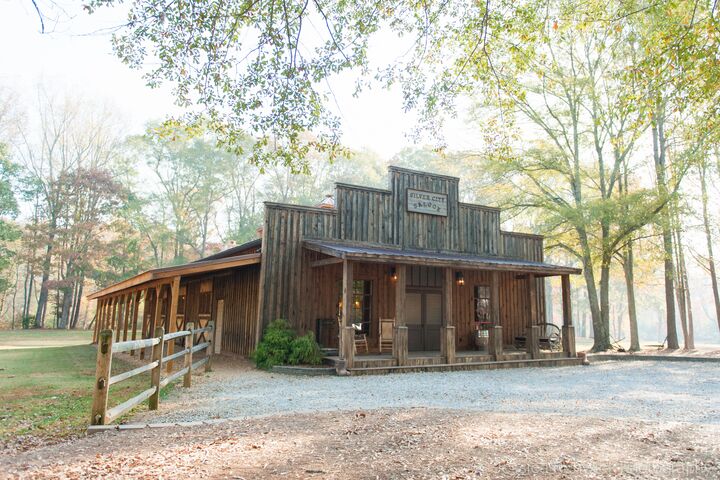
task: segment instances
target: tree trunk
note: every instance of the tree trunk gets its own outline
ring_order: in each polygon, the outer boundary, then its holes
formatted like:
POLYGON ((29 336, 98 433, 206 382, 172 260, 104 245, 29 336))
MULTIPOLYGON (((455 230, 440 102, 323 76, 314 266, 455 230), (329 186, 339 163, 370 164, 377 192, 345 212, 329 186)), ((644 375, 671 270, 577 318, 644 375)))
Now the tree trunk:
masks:
MULTIPOLYGON (((600 299, 600 311, 604 330, 603 340, 604 346, 603 350, 606 350, 612 347, 610 340, 610 304, 609 300, 610 278, 610 268, 611 258, 604 255, 601 261, 600 299)), ((596 333, 595 340, 595 344, 598 345, 598 336, 596 333)))
POLYGON ((624 259, 622 264, 623 268, 626 286, 630 335, 630 351, 632 352, 640 350, 639 334, 638 330, 636 306, 634 286, 634 258, 633 241, 631 238, 628 242, 624 256, 624 259))
POLYGON ((45 319, 46 309, 49 293, 47 283, 49 280, 53 245, 52 244, 53 240, 51 238, 47 244, 45 258, 42 265, 42 274, 40 290, 40 295, 38 299, 35 317, 35 328, 44 328, 45 324, 45 319))
POLYGON ((32 295, 32 288, 34 281, 32 274, 32 269, 29 261, 26 267, 26 274, 24 282, 23 302, 23 306, 21 320, 29 315, 29 310, 30 302, 32 295))
POLYGON ((684 348, 687 349, 688 341, 687 316, 687 312, 685 290, 685 279, 683 275, 683 268, 681 264, 682 250, 682 246, 680 233, 676 215, 673 215, 674 224, 673 233, 675 270, 676 274, 675 291, 680 317, 681 330, 683 334, 684 348))
POLYGON ((21 264, 17 262, 16 267, 16 275, 14 285, 12 298, 11 313, 11 330, 15 330, 16 318, 16 300, 18 289, 18 285, 19 281, 21 264))
POLYGON ((690 297, 690 293, 682 240, 679 223, 679 219, 676 218, 676 245, 678 286, 677 290, 678 302, 681 314, 681 322, 684 339, 684 349, 689 350, 694 350, 694 340, 692 322, 692 311, 690 297))
POLYGON ((702 200, 703 220, 704 231, 706 239, 708 255, 708 269, 711 280, 714 300, 716 319, 718 326, 720 330, 720 293, 718 289, 718 284, 714 259, 712 240, 712 233, 710 225, 710 219, 708 210, 707 173, 707 166, 703 163, 700 170, 702 200))
POLYGON ((74 306, 74 310, 71 321, 71 328, 74 329, 76 328, 78 324, 81 304, 84 287, 84 275, 81 275, 80 278, 76 284, 77 288, 77 293, 75 297, 74 306))
POLYGON ((591 262, 589 265, 584 263, 583 268, 588 294, 588 300, 592 322, 594 343, 591 351, 604 351, 610 348, 609 333, 608 324, 605 317, 602 313, 600 304, 598 301, 598 294, 591 262))
MULTIPOLYGON (((659 216, 662 232, 664 263, 664 281, 666 316, 667 344, 669 349, 679 349, 678 340, 676 314, 674 300, 674 288, 675 274, 673 262, 673 242, 668 209, 666 206, 659 216)), ((666 144, 664 132, 664 108, 660 100, 656 105, 656 110, 652 115, 652 125, 653 149, 657 181, 657 187, 661 198, 665 199, 669 196, 666 177, 666 144)))

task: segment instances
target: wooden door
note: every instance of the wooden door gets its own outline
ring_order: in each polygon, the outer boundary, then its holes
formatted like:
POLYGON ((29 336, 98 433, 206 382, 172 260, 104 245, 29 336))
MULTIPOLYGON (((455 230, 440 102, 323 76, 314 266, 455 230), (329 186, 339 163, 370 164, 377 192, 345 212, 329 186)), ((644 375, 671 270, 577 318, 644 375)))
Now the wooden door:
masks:
POLYGON ((409 292, 406 297, 406 324, 408 328, 408 351, 432 351, 440 349, 440 330, 442 323, 442 293, 438 292, 427 291, 425 292, 409 292))
POLYGON ((429 351, 440 350, 440 333, 442 322, 442 293, 426 293, 424 296, 424 314, 423 319, 424 349, 429 351))
POLYGON ((405 313, 406 319, 406 325, 408 329, 408 351, 422 351, 424 348, 424 340, 422 314, 423 309, 422 305, 423 301, 423 293, 406 293, 405 313))

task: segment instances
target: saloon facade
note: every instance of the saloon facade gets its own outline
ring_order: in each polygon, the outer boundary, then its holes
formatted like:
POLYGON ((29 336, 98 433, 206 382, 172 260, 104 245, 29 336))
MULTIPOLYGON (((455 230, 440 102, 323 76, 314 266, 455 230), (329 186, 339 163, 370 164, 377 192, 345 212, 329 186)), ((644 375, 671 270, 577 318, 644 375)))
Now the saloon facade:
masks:
POLYGON ((246 356, 253 351, 265 328, 273 319, 286 318, 301 334, 312 330, 323 347, 336 350, 327 359, 349 372, 468 368, 497 364, 508 366, 570 364, 577 362, 570 308, 570 275, 581 273, 579 269, 548 264, 543 260, 543 239, 539 236, 500 230, 500 209, 460 202, 459 178, 390 166, 388 190, 336 183, 335 196, 314 207, 265 202, 264 224, 258 239, 189 264, 152 270, 89 295, 98 302, 95 332, 113 327, 117 339, 150 335, 156 326, 165 326, 166 332, 180 329, 188 322, 201 325, 215 321, 215 350, 246 356), (560 329, 545 323, 546 309, 543 277, 561 276, 563 324, 560 329))

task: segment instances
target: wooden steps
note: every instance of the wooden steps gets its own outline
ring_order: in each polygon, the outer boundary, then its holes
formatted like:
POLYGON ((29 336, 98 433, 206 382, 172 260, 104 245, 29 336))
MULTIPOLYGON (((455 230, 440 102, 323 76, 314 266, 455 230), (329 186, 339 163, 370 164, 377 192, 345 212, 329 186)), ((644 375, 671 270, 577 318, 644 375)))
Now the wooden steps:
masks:
POLYGON ((371 375, 395 373, 432 372, 440 371, 444 372, 451 371, 484 370, 489 370, 510 368, 548 367, 571 366, 577 366, 582 365, 582 359, 578 358, 553 358, 551 359, 533 359, 511 360, 455 363, 453 364, 439 363, 416 365, 394 366, 387 365, 367 367, 360 367, 356 366, 348 371, 351 375, 371 375))
MULTIPOLYGON (((450 364, 446 363, 445 358, 439 355, 419 355, 407 357, 407 365, 397 366, 395 359, 388 355, 360 355, 355 357, 353 368, 347 370, 352 375, 360 375, 411 372, 440 371, 488 370, 504 368, 548 367, 557 366, 573 366, 582 364, 582 358, 569 358, 562 352, 541 352, 542 359, 530 359, 528 354, 524 352, 509 352, 501 355, 496 362, 491 355, 474 352, 461 352, 456 357, 455 363, 450 364)), ((339 357, 333 356, 324 358, 324 364, 335 366, 340 362, 339 357)))

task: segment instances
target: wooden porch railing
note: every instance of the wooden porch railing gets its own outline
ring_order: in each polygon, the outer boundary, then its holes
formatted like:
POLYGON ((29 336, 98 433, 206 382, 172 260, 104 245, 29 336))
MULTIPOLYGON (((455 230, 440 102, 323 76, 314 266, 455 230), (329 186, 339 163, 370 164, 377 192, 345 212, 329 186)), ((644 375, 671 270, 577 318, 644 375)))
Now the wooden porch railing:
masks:
POLYGON ((159 393, 162 388, 183 377, 183 387, 190 387, 192 382, 192 372, 204 365, 207 372, 211 369, 212 343, 214 322, 210 322, 206 328, 193 329, 193 323, 188 323, 186 330, 165 334, 163 326, 156 328, 152 338, 113 343, 114 334, 113 330, 104 330, 100 332, 98 340, 97 360, 91 419, 91 425, 105 425, 111 423, 147 399, 150 410, 157 410, 159 403, 159 393), (109 388, 113 385, 151 370, 151 387, 122 403, 108 409, 109 388), (152 347, 151 362, 131 370, 112 376, 111 371, 113 354, 152 347), (181 357, 185 357, 183 368, 162 379, 162 366, 181 357), (165 343, 179 338, 184 338, 184 349, 163 357, 165 343), (208 331, 207 340, 196 345, 194 344, 196 336, 208 331), (206 349, 206 356, 193 363, 193 355, 206 349))

